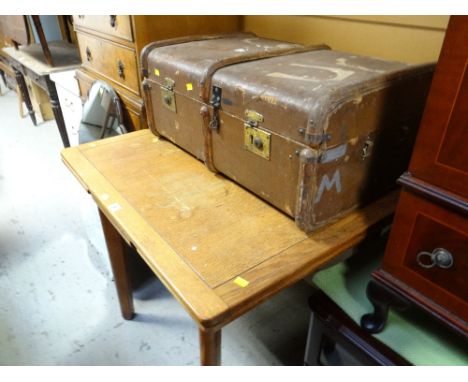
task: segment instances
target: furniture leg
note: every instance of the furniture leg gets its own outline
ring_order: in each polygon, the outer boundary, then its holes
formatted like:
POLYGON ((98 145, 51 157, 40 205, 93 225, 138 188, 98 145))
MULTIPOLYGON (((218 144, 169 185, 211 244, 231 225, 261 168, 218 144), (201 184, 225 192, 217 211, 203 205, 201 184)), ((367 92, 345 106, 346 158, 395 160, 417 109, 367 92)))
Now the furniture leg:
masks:
POLYGON ((99 210, 100 218, 105 238, 111 264, 118 296, 122 315, 125 319, 130 320, 134 317, 134 310, 129 264, 128 247, 126 243, 104 214, 99 210))
POLYGON ((6 80, 4 71, 0 69, 0 76, 6 88, 8 86, 6 80))
POLYGON ((324 331, 320 321, 316 317, 312 316, 310 320, 309 327, 308 335, 305 354, 304 365, 309 366, 317 366, 321 365, 320 360, 322 345, 324 331))
POLYGON ((56 88, 55 83, 51 81, 48 75, 45 78, 47 89, 51 104, 52 109, 58 128, 64 147, 70 147, 70 145, 67 133, 64 119, 56 88))
POLYGON ((219 366, 221 363, 221 329, 215 330, 211 330, 199 329, 200 345, 200 364, 203 366, 219 366))
POLYGON ((25 103, 29 114, 34 126, 38 125, 37 124, 36 117, 34 111, 29 94, 27 86, 23 75, 20 71, 15 68, 13 68, 18 86, 21 94, 21 96, 25 103))
POLYGON ((366 331, 373 334, 381 332, 385 326, 387 321, 390 305, 400 310, 403 310, 409 307, 409 303, 398 295, 382 285, 372 280, 368 284, 366 291, 367 296, 374 308, 374 312, 363 315, 361 319, 361 327, 366 331))
POLYGON ((19 112, 20 118, 24 118, 25 116, 23 112, 24 112, 23 107, 23 97, 18 85, 16 85, 16 90, 18 97, 19 108, 19 112))
POLYGON ((48 64, 51 66, 53 66, 52 56, 43 30, 41 21, 39 15, 32 15, 31 17, 32 19, 38 35, 42 49, 44 55, 48 64))

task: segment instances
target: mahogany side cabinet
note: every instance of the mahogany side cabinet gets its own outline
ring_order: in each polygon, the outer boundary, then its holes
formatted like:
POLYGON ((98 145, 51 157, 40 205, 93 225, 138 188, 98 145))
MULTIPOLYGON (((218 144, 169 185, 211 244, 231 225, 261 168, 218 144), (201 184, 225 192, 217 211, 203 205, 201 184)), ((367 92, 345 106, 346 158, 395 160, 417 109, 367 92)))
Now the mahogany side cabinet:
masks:
POLYGON ((374 307, 374 312, 363 316, 361 320, 362 327, 373 333, 381 332, 385 325, 389 307, 400 308, 415 305, 442 321, 466 338, 468 313, 467 303, 468 295, 468 85, 468 16, 451 16, 427 101, 408 171, 399 178, 402 189, 382 266, 373 273, 373 279, 367 287, 367 294, 374 307))

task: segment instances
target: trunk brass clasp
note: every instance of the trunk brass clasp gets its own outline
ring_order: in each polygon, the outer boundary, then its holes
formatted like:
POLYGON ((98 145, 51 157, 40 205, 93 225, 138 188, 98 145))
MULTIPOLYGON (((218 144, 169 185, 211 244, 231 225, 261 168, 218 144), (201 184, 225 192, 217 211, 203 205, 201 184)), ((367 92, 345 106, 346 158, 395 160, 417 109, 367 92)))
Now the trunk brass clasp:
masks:
POLYGON ((255 111, 249 110, 245 110, 246 121, 244 124, 244 147, 248 150, 268 160, 270 159, 271 138, 271 134, 259 128, 258 129, 258 124, 263 121, 263 116, 255 111))
POLYGON ((174 112, 177 112, 176 103, 174 89, 175 85, 175 81, 169 78, 165 78, 165 80, 164 85, 161 85, 161 99, 164 106, 170 110, 174 112))

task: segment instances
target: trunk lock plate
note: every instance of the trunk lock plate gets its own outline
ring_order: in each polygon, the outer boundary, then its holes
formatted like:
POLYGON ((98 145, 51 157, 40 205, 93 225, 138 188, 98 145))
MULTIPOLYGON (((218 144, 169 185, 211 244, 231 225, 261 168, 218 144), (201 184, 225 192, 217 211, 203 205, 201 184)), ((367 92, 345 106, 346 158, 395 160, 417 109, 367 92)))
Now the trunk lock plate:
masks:
POLYGON ((260 156, 268 160, 270 159, 271 138, 271 134, 265 131, 251 125, 245 122, 244 127, 244 147, 251 152, 260 156))
POLYGON ((170 110, 174 112, 178 111, 177 110, 176 105, 175 95, 174 91, 175 81, 169 78, 165 78, 165 84, 160 87, 161 91, 161 100, 163 105, 170 110))

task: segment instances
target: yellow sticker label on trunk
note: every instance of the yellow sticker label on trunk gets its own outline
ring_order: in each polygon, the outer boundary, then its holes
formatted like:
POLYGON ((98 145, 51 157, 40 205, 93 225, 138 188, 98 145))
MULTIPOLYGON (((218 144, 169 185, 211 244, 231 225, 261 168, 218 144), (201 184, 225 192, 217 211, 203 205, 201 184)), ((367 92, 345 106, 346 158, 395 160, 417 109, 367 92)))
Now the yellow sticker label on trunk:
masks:
POLYGON ((187 83, 186 86, 187 91, 192 91, 193 89, 193 84, 191 83, 187 83))
POLYGON ((233 282, 237 285, 243 288, 247 286, 248 286, 249 282, 246 280, 240 277, 237 277, 233 282))
POLYGON ((159 70, 155 68, 154 70, 154 74, 157 76, 160 76, 160 74, 159 70))

